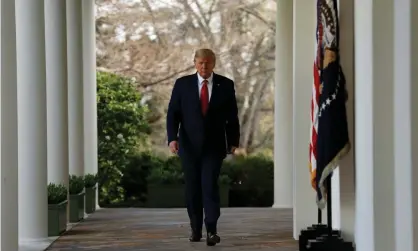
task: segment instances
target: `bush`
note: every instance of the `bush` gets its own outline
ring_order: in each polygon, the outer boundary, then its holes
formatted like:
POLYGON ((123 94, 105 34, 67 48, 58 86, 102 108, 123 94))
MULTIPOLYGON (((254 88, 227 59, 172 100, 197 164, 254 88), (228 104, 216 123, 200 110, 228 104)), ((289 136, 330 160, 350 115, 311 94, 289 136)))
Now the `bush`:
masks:
POLYGON ((219 184, 225 185, 229 185, 231 183, 231 179, 226 175, 224 174, 220 174, 219 179, 219 184))
POLYGON ((222 169, 222 174, 227 175, 231 180, 231 185, 242 185, 248 187, 256 187, 264 185, 269 186, 274 184, 274 162, 269 158, 261 156, 250 156, 246 157, 242 156, 237 156, 232 160, 228 161, 224 161, 222 169))
POLYGON ((151 170, 147 180, 149 184, 184 184, 184 177, 182 168, 180 158, 176 156, 173 156, 168 158, 160 164, 153 166, 151 170))
POLYGON ((85 188, 90 188, 94 187, 97 183, 97 174, 86 174, 84 177, 84 182, 85 188))
POLYGON ((51 205, 58 204, 63 202, 67 200, 67 192, 68 192, 67 188, 63 185, 59 184, 49 183, 47 188, 48 190, 48 204, 51 205))
POLYGON ((146 106, 141 104, 141 97, 132 80, 113 74, 97 72, 97 101, 98 123, 98 153, 99 175, 98 179, 101 202, 106 204, 123 201, 125 193, 121 184, 122 175, 130 161, 129 156, 135 155, 138 148, 139 144, 145 140, 146 136, 150 131, 146 117, 148 110, 146 106))
MULTIPOLYGON (((180 159, 178 156, 173 156, 168 158, 164 161, 162 161, 152 167, 150 174, 147 179, 149 184, 184 184, 185 182, 184 178, 184 174, 180 159)), ((219 178, 219 184, 230 184, 231 182, 230 178, 226 174, 221 174, 219 178)))
MULTIPOLYGON (((274 168, 273 161, 269 158, 258 156, 243 157, 237 156, 232 160, 224 162, 219 179, 220 184, 230 184, 229 206, 234 207, 241 207, 250 206, 254 207, 261 206, 271 206, 273 202, 274 168)), ((184 177, 180 157, 174 156, 164 159, 147 152, 137 154, 127 155, 127 163, 121 176, 121 180, 119 184, 123 192, 123 200, 109 204, 101 203, 105 206, 139 206, 146 202, 148 193, 147 189, 148 185, 184 184, 184 177)))
POLYGON ((128 157, 129 161, 123 174, 121 181, 121 185, 124 191, 124 201, 138 201, 143 202, 146 200, 147 188, 147 178, 152 168, 162 165, 162 160, 148 153, 142 153, 128 157))
POLYGON ((245 207, 272 206, 274 194, 274 162, 269 158, 264 157, 260 155, 261 156, 250 156, 246 157, 240 156, 236 156, 232 161, 225 161, 222 169, 222 173, 230 178, 231 182, 230 198, 230 202, 229 206, 234 207, 245 207))
POLYGON ((84 181, 84 177, 82 176, 70 175, 69 180, 69 194, 72 195, 76 195, 81 193, 84 189, 85 185, 84 181))

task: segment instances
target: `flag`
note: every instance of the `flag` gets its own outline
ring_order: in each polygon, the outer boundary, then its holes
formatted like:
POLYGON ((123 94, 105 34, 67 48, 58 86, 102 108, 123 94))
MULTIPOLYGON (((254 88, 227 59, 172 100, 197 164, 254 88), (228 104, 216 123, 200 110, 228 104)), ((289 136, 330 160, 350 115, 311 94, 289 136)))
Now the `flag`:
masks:
POLYGON ((311 103, 310 115, 311 121, 310 134, 309 157, 309 163, 311 178, 311 185, 313 189, 317 190, 317 183, 316 179, 317 169, 317 162, 316 158, 317 154, 317 141, 318 123, 319 99, 320 95, 319 94, 321 83, 320 74, 321 76, 321 69, 323 49, 322 45, 323 31, 322 23, 321 19, 320 10, 321 1, 317 0, 317 16, 316 39, 316 47, 315 58, 313 66, 313 77, 314 75, 311 103))
POLYGON ((338 13, 337 0, 317 0, 316 56, 314 63, 314 79, 311 104, 311 113, 310 150, 309 155, 311 178, 311 184, 317 193, 317 203, 319 208, 323 209, 326 205, 327 189, 328 191, 326 180, 331 177, 333 171, 338 165, 340 160, 349 152, 350 148, 346 110, 345 104, 347 99, 347 95, 345 83, 345 78, 340 64, 339 51, 339 36, 338 13))

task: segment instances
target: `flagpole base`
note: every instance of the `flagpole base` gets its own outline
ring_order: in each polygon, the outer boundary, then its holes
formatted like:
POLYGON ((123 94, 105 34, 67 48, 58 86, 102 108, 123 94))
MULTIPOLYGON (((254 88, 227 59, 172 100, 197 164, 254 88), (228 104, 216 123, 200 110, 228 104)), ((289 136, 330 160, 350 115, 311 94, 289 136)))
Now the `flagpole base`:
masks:
MULTIPOLYGON (((325 224, 313 224, 312 226, 308 227, 305 229, 301 230, 299 237, 299 251, 308 251, 307 247, 309 240, 314 240, 324 235, 328 234, 328 226, 325 224)), ((333 235, 340 236, 340 231, 336 230, 333 230, 332 233, 333 235)))
POLYGON ((355 250, 352 242, 348 242, 343 240, 343 238, 339 235, 335 235, 329 236, 328 232, 327 234, 324 235, 315 239, 313 239, 309 240, 307 245, 306 248, 307 251, 337 251, 335 250, 342 251, 353 251, 355 250))

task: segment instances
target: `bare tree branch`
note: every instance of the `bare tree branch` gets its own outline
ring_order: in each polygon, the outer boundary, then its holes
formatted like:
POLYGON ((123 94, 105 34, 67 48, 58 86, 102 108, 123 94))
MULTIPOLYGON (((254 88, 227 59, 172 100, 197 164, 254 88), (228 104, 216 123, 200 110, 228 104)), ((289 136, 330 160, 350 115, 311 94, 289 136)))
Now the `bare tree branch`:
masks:
POLYGON ((239 107, 242 133, 245 144, 245 151, 250 152, 259 147, 265 147, 263 143, 267 128, 272 127, 273 93, 271 88, 273 84, 275 35, 275 15, 270 6, 275 4, 274 0, 242 0, 234 1, 212 0, 143 0, 134 2, 113 0, 96 0, 97 8, 96 30, 97 50, 97 70, 119 74, 135 78, 140 91, 151 96, 149 102, 153 115, 151 119, 153 124, 152 143, 165 145, 164 120, 167 104, 171 91, 168 87, 176 77, 193 72, 192 58, 195 50, 204 47, 212 48, 217 54, 216 72, 234 79, 239 107))
POLYGON ((180 74, 184 73, 191 70, 195 68, 194 66, 190 66, 185 69, 175 72, 170 75, 167 76, 154 82, 148 83, 139 83, 139 85, 143 87, 147 87, 156 85, 173 78, 179 75, 180 74))
POLYGON ((260 14, 253 10, 248 8, 240 8, 242 11, 255 17, 264 23, 270 30, 275 31, 275 27, 274 23, 269 22, 260 15, 260 14))

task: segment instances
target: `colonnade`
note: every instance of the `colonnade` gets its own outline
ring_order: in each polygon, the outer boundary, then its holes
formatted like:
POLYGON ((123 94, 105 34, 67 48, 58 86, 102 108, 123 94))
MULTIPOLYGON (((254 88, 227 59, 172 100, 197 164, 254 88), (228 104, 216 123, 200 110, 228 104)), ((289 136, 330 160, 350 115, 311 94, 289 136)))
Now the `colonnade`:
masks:
POLYGON ((47 186, 50 182, 67 186, 69 174, 84 175, 88 173, 97 174, 97 121, 96 98, 95 16, 94 0, 1 0, 1 164, 1 202, 0 207, 1 215, 0 228, 1 250, 18 250, 19 244, 46 242, 48 235, 48 219, 47 186))
MULTIPOLYGON (((342 161, 333 178, 333 225, 342 230, 344 239, 355 242, 357 251, 412 251, 418 249, 418 223, 415 219, 418 213, 418 188, 415 181, 418 177, 418 148, 418 101, 413 97, 418 96, 418 27, 418 4, 411 0, 344 0, 339 2, 341 64, 347 81, 348 100, 347 105, 349 131, 353 149, 342 161)), ((275 207, 293 208, 294 238, 297 239, 300 230, 316 222, 315 194, 310 185, 308 163, 308 151, 310 118, 309 111, 313 80, 312 70, 315 50, 316 1, 292 0, 277 0, 275 123, 275 207)))
MULTIPOLYGON (((97 129, 94 0, 1 0, 1 68, 1 107, 0 240, 1 250, 18 250, 18 244, 47 239, 47 183, 52 182, 68 185, 68 174, 82 175, 97 172, 97 129)), ((418 248, 418 223, 414 220, 418 212, 417 163, 418 131, 413 129, 418 126, 418 86, 413 84, 418 78, 418 28, 418 4, 411 0, 349 0, 340 2, 341 57, 349 95, 347 106, 350 135, 354 148, 342 162, 335 176, 333 194, 334 225, 341 229, 346 240, 354 240, 358 251, 412 251, 418 248)), ((293 208, 294 234, 296 240, 301 229, 316 222, 315 194, 309 183, 308 159, 309 129, 310 122, 309 109, 313 81, 312 70, 315 46, 315 1, 297 0, 277 0, 275 139, 275 208, 293 208)))

